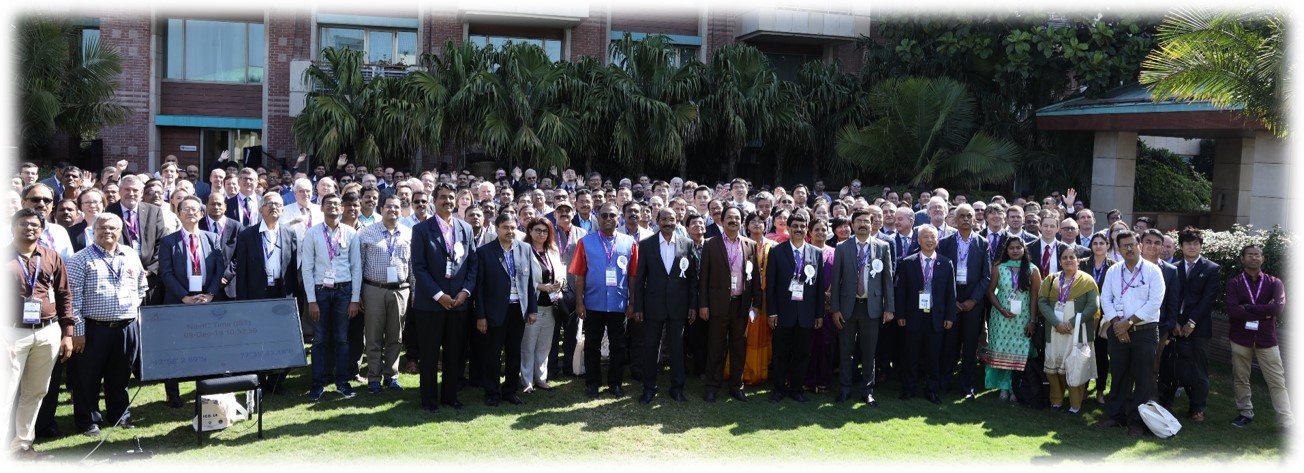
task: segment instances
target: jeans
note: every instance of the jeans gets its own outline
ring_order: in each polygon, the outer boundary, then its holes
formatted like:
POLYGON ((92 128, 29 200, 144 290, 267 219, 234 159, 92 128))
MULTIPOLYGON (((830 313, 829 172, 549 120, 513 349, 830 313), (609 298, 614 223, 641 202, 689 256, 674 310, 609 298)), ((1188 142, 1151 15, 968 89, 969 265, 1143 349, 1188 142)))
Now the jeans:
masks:
POLYGON ((351 282, 336 282, 334 289, 319 286, 315 289, 317 305, 319 309, 319 318, 313 323, 314 336, 312 348, 312 381, 314 389, 325 387, 330 381, 326 373, 329 363, 327 352, 333 354, 334 384, 338 387, 348 387, 350 378, 348 337, 349 321, 347 312, 351 297, 351 282))

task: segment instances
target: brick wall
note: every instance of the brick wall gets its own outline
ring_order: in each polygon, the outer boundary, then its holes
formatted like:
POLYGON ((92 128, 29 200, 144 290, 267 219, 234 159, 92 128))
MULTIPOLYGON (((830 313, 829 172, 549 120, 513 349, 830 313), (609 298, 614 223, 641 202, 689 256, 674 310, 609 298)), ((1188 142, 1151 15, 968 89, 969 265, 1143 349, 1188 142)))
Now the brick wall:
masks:
POLYGON ((606 57, 608 45, 610 41, 606 28, 607 12, 602 6, 595 3, 590 9, 588 18, 584 19, 571 30, 570 60, 577 63, 582 57, 589 56, 601 59, 606 57))
POLYGON ((131 169, 144 170, 148 168, 150 160, 149 140, 151 131, 149 101, 151 77, 151 24, 148 12, 132 10, 116 10, 111 12, 107 11, 100 17, 101 42, 119 49, 122 60, 123 71, 118 77, 118 90, 116 101, 129 109, 125 122, 105 128, 100 132, 104 145, 104 161, 107 166, 123 158, 129 161, 131 169))
POLYGON ((263 142, 265 153, 291 164, 298 153, 293 141, 292 128, 293 118, 288 115, 289 109, 290 64, 293 60, 307 60, 313 58, 310 51, 311 35, 311 13, 301 9, 270 9, 267 21, 267 58, 264 79, 266 94, 266 113, 264 117, 264 136, 263 142))
POLYGON ((737 19, 736 12, 725 6, 709 7, 707 16, 707 30, 708 50, 706 62, 709 65, 716 49, 736 42, 737 19))
POLYGON ((450 41, 456 46, 462 45, 463 39, 463 28, 462 23, 457 17, 456 5, 449 3, 437 3, 430 6, 423 19, 425 30, 425 50, 442 55, 444 43, 450 41))

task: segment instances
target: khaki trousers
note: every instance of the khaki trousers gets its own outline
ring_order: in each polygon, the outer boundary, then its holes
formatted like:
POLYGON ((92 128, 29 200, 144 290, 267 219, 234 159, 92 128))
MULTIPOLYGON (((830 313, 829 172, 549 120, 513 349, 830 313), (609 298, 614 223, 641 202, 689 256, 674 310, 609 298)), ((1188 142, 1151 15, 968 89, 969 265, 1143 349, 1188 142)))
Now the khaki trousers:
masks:
POLYGON ((1231 341, 1234 395, 1240 415, 1251 418, 1255 417, 1251 397, 1251 360, 1257 356, 1261 372, 1269 388, 1271 400, 1274 409, 1277 413, 1279 422, 1282 426, 1290 427, 1293 423, 1290 401, 1285 382, 1285 374, 1279 347, 1258 348, 1246 347, 1231 341))
POLYGON ((6 350, 10 355, 10 366, 4 382, 4 400, 6 404, 12 401, 13 409, 5 408, 0 416, 13 415, 12 424, 8 418, 2 418, 3 425, 13 425, 15 435, 11 443, 11 451, 31 446, 35 438, 35 426, 37 414, 48 389, 54 365, 57 359, 61 338, 61 329, 56 322, 38 330, 10 327, 4 328, 6 350))
POLYGON ((401 337, 404 318, 407 308, 410 289, 391 290, 364 283, 361 299, 364 307, 364 329, 367 363, 367 374, 368 382, 380 382, 384 379, 396 377, 398 373, 399 356, 403 345, 401 337))

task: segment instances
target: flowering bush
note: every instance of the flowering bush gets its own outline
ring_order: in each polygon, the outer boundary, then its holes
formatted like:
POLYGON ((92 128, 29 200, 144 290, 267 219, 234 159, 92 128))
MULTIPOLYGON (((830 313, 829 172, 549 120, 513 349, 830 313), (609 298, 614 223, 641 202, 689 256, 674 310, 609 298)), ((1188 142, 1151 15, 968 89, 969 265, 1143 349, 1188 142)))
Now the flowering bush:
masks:
MULTIPOLYGON (((1257 243, 1263 247, 1264 263, 1262 270, 1283 280, 1287 279, 1286 270, 1289 266, 1287 257, 1293 244, 1293 236, 1276 225, 1270 230, 1256 229, 1251 226, 1234 225, 1231 231, 1219 232, 1203 230, 1203 256, 1220 265, 1223 283, 1241 272, 1240 251, 1246 244, 1257 243)), ((1220 290, 1217 297, 1217 305, 1221 310, 1224 293, 1220 290)), ((1177 236, 1176 231, 1169 234, 1176 240, 1177 236)))

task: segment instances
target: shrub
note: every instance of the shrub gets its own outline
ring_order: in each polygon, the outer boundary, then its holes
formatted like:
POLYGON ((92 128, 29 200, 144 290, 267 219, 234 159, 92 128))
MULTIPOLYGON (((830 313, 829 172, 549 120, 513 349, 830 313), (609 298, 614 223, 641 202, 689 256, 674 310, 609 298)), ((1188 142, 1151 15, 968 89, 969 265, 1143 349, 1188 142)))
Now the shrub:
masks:
MULTIPOLYGON (((1242 248, 1247 244, 1256 243, 1263 247, 1265 261, 1262 270, 1285 281, 1287 277, 1286 271, 1289 266, 1288 257, 1289 251, 1293 245, 1293 236, 1276 225, 1270 230, 1256 229, 1251 226, 1234 225, 1231 231, 1219 232, 1208 230, 1202 232, 1204 241, 1202 256, 1220 265, 1222 284, 1242 271, 1239 254, 1242 248)), ((1217 308, 1222 310, 1224 293, 1220 289, 1217 296, 1217 308)), ((1176 240, 1177 236, 1176 232, 1169 233, 1176 240)))

